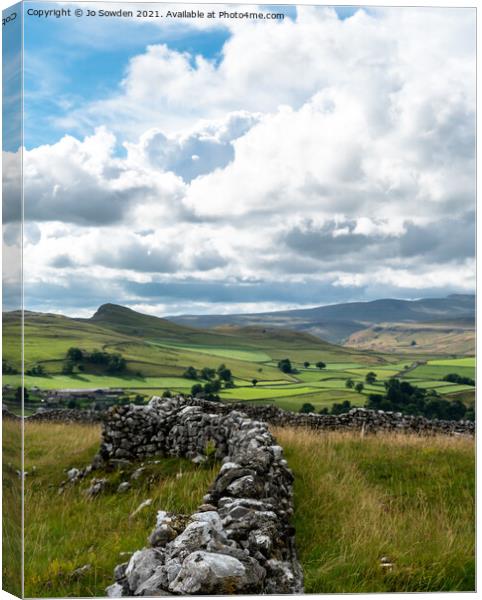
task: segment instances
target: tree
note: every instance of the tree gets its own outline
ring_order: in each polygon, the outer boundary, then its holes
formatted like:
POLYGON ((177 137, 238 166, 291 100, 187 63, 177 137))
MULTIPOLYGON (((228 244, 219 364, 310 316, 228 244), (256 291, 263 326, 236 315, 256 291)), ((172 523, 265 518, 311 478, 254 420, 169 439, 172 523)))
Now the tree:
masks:
POLYGON ((361 382, 357 382, 354 388, 356 392, 360 393, 362 392, 364 388, 364 384, 361 382))
POLYGON ((192 396, 195 396, 203 392, 203 387, 202 385, 198 383, 199 384, 194 384, 191 389, 191 392, 192 396))
POLYGON ((66 354, 66 358, 72 361, 79 362, 77 361, 82 361, 83 357, 83 353, 81 349, 76 347, 73 347, 69 348, 66 354))
POLYGON ((321 370, 325 368, 326 366, 326 364, 322 361, 318 361, 315 366, 319 369, 321 370))
POLYGON ((26 374, 32 376, 44 376, 46 375, 46 371, 42 364, 35 364, 30 368, 26 370, 26 374))
POLYGON ((196 370, 194 367, 190 366, 185 370, 184 374, 183 372, 183 377, 189 379, 198 379, 198 375, 196 370))
POLYGON ((214 378, 216 373, 217 372, 213 369, 208 367, 204 367, 201 371, 201 376, 203 379, 210 380, 214 378))
POLYGON ((351 408, 351 402, 348 400, 346 400, 340 403, 333 403, 331 409, 331 414, 335 415, 344 414, 348 412, 351 408))
POLYGON ((217 371, 220 379, 226 382, 228 382, 232 380, 232 374, 231 370, 225 367, 222 369, 217 371))
POLYGON ((256 378, 253 378, 252 381, 252 385, 255 386, 257 385, 258 381, 256 378))
POLYGON ((303 364, 305 368, 309 368, 310 364, 311 363, 307 361, 306 360, 303 364))
POLYGON ((304 403, 301 407, 299 412, 302 413, 311 413, 315 412, 315 407, 310 403, 304 403))
POLYGON ((203 390, 206 394, 212 394, 218 392, 221 388, 221 381, 216 379, 205 384, 203 390))
POLYGON ((292 373, 292 371, 293 371, 291 362, 289 358, 284 358, 286 359, 281 359, 278 363, 278 367, 282 372, 287 373, 292 373))
POLYGON ((80 408, 80 405, 78 400, 74 398, 70 398, 66 406, 70 409, 76 409, 80 408))
POLYGON ((163 393, 162 394, 162 398, 171 398, 172 396, 172 394, 170 390, 168 388, 166 391, 165 389, 163 393))
POLYGON ((66 375, 70 375, 73 373, 75 364, 72 360, 68 360, 63 363, 62 370, 62 374, 66 375))
POLYGON ((119 354, 110 354, 107 358, 107 371, 111 373, 116 373, 124 371, 126 368, 126 360, 119 354))
POLYGON ((368 384, 374 384, 377 378, 377 374, 375 372, 371 371, 367 373, 365 377, 365 382, 368 384))
POLYGON ((411 341, 411 346, 416 346, 417 344, 418 343, 414 340, 411 341))
POLYGON ((353 389, 355 384, 353 380, 354 379, 348 378, 345 382, 345 387, 349 389, 353 389))

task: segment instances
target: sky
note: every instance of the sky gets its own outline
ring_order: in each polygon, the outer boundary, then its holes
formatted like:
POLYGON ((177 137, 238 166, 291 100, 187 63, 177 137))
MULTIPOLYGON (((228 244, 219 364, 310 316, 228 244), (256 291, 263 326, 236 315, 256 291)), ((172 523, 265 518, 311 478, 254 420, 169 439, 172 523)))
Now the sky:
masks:
MULTIPOLYGON (((155 315, 255 312, 388 297, 417 298, 475 291, 475 10, 424 8, 344 9, 321 7, 253 7, 248 9, 284 13, 284 20, 87 18, 44 19, 25 15, 24 264, 26 308, 87 317, 103 302, 112 302, 155 315)), ((7 202, 15 196, 17 181, 6 181, 7 199, 4 243, 15 244, 16 212, 7 202)), ((7 160, 14 160, 19 148, 4 148, 7 160)), ((52 4, 26 3, 26 9, 52 8, 52 4)), ((88 3, 92 10, 121 5, 88 3)), ((87 5, 62 3, 73 8, 87 5)))

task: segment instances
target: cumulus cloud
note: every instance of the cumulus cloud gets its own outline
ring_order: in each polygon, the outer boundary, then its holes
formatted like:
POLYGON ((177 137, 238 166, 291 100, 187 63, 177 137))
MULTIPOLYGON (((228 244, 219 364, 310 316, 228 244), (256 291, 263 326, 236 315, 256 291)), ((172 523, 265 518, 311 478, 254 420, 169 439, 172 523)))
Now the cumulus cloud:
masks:
MULTIPOLYGON (((278 303, 283 306, 365 298, 371 294, 411 295, 471 289, 473 285, 475 169, 474 155, 475 81, 475 24, 473 11, 439 9, 378 9, 370 14, 362 10, 341 21, 331 9, 300 7, 295 21, 236 24, 217 61, 172 49, 167 43, 154 45, 130 59, 118 92, 70 115, 87 127, 103 124, 81 140, 67 135, 56 143, 25 151, 25 215, 40 228, 26 252, 31 264, 31 283, 68 286, 68 276, 102 278, 124 297, 139 306, 188 306, 187 293, 205 311, 208 303, 240 305, 278 303)), ((15 214, 7 208, 7 220, 15 221, 15 214)))

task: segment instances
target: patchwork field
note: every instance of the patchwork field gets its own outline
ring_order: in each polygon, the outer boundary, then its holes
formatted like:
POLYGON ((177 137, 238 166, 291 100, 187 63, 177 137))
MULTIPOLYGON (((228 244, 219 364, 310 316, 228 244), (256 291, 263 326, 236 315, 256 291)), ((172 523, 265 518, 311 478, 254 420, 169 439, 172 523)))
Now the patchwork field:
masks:
MULTIPOLYGON (((58 315, 26 313, 25 341, 26 370, 40 364, 47 373, 43 376, 26 375, 25 384, 28 389, 78 389, 123 388, 128 393, 161 394, 167 391, 188 394, 193 384, 204 381, 184 377, 185 370, 191 366, 199 371, 205 367, 215 369, 222 363, 232 372, 234 388, 221 390, 220 397, 227 401, 246 401, 260 403, 275 403, 281 407, 297 411, 306 401, 319 410, 341 400, 349 400, 354 407, 365 403, 368 394, 384 392, 384 382, 393 377, 403 378, 420 387, 436 390, 442 396, 452 399, 458 395, 466 402, 474 393, 474 386, 442 381, 446 375, 452 373, 471 378, 475 378, 475 358, 442 358, 417 354, 413 356, 356 350, 327 343, 309 334, 273 328, 249 327, 231 327, 205 331, 187 327, 112 305, 104 305, 91 320, 72 319, 58 315), (90 352, 96 349, 121 355, 127 362, 127 369, 121 374, 109 374, 92 364, 84 371, 67 375, 62 373, 67 350, 74 346, 90 352), (288 374, 278 368, 278 360, 289 358, 293 368, 288 374), (358 391, 345 385, 350 378, 355 386, 362 383, 364 387, 358 391), (369 372, 375 373, 376 380, 368 384, 365 379, 369 372), (326 366, 321 369, 314 365, 321 360, 326 366)), ((8 336, 18 332, 18 313, 7 313, 4 317, 4 336, 8 336)), ((3 383, 15 386, 18 376, 5 374, 3 383)), ((4 357, 15 367, 18 356, 4 357)))

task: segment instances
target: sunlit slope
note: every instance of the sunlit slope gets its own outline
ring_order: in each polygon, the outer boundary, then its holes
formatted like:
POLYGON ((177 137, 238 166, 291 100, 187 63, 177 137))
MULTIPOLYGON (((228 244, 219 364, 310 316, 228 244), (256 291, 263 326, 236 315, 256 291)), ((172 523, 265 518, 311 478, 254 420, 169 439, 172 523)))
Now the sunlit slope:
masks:
POLYGON ((475 330, 473 321, 465 320, 456 320, 451 321, 432 323, 381 323, 354 333, 346 340, 346 346, 358 349, 382 352, 393 351, 398 352, 421 353, 468 355, 475 355, 475 330))

